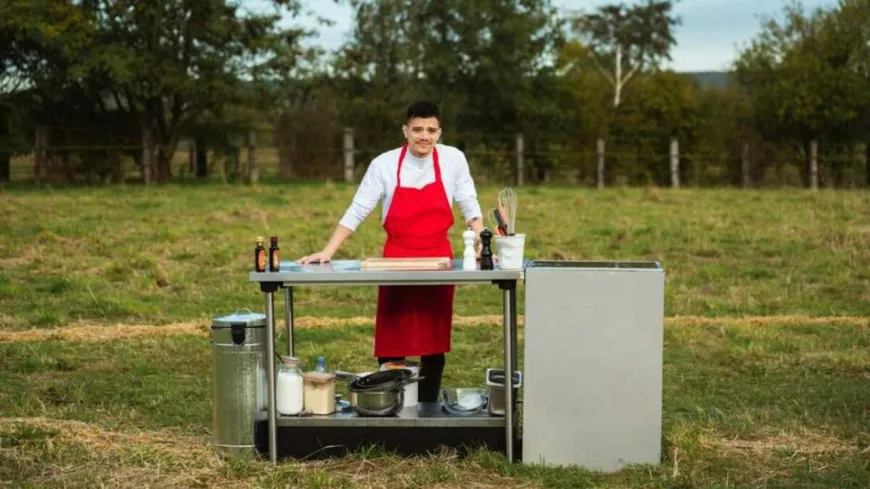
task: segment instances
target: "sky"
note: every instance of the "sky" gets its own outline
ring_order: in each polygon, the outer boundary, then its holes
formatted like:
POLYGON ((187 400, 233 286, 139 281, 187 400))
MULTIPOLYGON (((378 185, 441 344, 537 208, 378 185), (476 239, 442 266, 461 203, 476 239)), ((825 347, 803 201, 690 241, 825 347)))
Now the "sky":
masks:
MULTIPOLYGON (((780 16, 785 0, 679 0, 674 10, 683 23, 674 30, 677 44, 671 51, 672 61, 664 65, 679 72, 692 71, 717 71, 728 70, 739 49, 744 47, 760 32, 761 20, 764 16, 780 16)), ((296 24, 319 30, 319 36, 311 41, 329 50, 337 49, 346 39, 353 22, 353 12, 345 1, 338 5, 332 0, 307 0, 303 3, 311 13, 335 21, 333 26, 318 26, 310 16, 295 20, 296 24)), ((567 13, 571 11, 590 11, 601 5, 616 3, 620 0, 553 0, 554 5, 567 13)), ((809 10, 820 7, 833 8, 838 0, 802 0, 802 4, 809 10)), ((239 0, 246 7, 259 12, 268 7, 269 0, 239 0)), ((627 4, 635 3, 630 0, 622 0, 627 4)))

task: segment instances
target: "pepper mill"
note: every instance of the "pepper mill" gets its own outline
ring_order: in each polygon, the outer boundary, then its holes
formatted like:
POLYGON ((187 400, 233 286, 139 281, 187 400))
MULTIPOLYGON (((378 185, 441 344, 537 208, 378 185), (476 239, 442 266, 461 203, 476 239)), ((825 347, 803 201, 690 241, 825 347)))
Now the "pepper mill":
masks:
POLYGON ((493 263, 491 245, 492 233, 488 229, 484 229, 480 234, 480 238, 482 243, 482 247, 480 263, 480 270, 493 270, 493 263))

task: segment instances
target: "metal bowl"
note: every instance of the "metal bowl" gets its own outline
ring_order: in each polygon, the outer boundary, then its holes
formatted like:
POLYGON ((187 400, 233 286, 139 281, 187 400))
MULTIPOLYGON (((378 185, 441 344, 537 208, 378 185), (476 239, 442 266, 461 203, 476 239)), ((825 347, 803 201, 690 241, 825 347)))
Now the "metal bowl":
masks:
POLYGON ((441 394, 441 402, 444 409, 451 414, 459 416, 467 416, 477 414, 487 405, 488 399, 487 391, 482 388, 452 388, 450 389, 442 389, 441 394))

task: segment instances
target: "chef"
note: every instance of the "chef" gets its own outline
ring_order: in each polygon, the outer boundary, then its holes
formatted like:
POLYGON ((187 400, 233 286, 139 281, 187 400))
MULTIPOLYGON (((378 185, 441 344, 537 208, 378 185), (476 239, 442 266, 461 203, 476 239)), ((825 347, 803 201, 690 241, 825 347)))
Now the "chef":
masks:
MULTIPOLYGON (((474 184, 464 152, 454 147, 437 143, 441 135, 439 107, 432 102, 423 100, 408 105, 402 132, 406 141, 401 147, 382 153, 372 160, 351 203, 326 246, 319 252, 300 258, 297 263, 326 263, 376 206, 382 200, 381 222, 386 233, 383 257, 454 257, 448 234, 454 223, 452 204, 457 203, 468 226, 478 235, 483 230, 482 215, 474 184)), ((379 363, 404 361, 409 356, 419 356, 421 380, 418 389, 418 401, 423 402, 437 402, 446 353, 450 351, 454 293, 455 285, 429 286, 379 286, 375 330, 374 353, 379 363)), ((479 254, 479 240, 475 246, 479 254)))

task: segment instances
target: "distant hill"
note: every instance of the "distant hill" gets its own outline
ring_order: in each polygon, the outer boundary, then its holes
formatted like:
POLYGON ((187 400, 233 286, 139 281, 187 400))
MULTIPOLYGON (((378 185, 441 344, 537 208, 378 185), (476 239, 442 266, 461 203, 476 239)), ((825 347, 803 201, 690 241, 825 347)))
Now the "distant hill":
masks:
POLYGON ((693 77, 701 88, 726 88, 732 81, 732 72, 716 71, 705 71, 703 72, 685 72, 684 74, 693 77))

